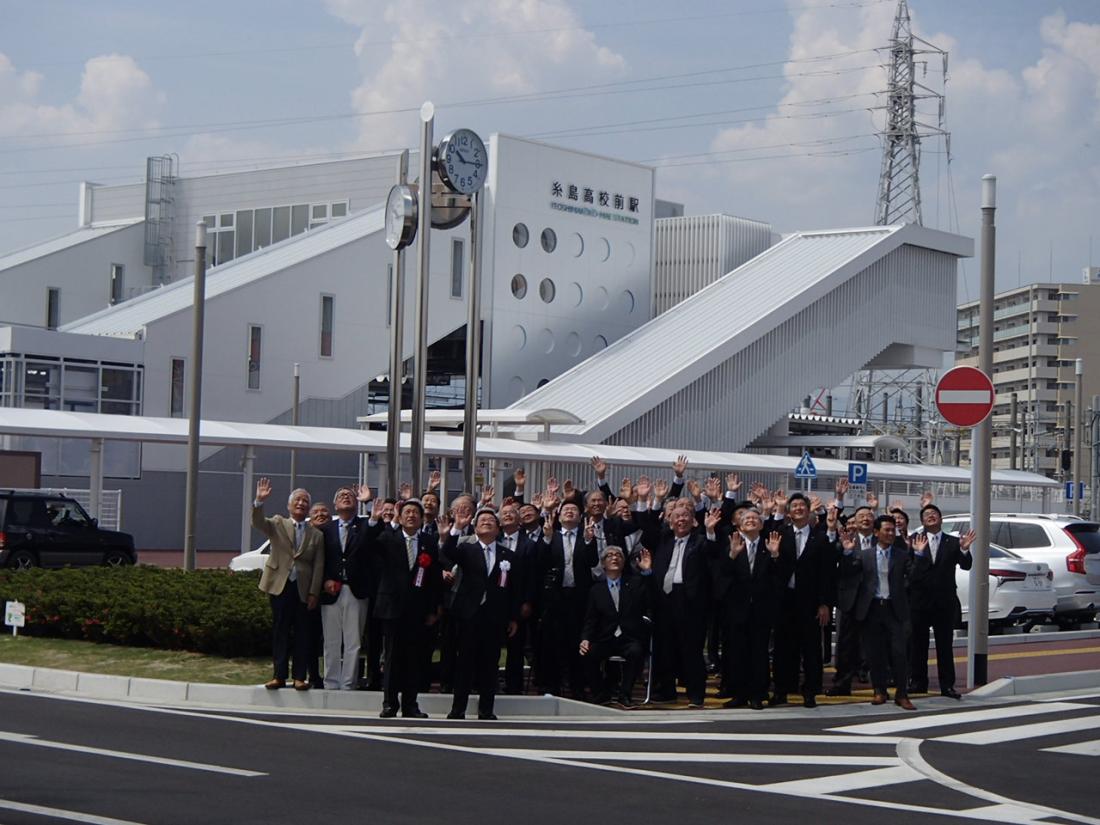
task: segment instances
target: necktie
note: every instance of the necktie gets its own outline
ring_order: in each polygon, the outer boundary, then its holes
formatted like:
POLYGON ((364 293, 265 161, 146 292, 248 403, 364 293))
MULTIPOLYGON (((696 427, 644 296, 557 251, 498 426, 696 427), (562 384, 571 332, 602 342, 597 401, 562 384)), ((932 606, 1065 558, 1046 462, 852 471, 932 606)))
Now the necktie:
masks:
POLYGON ((882 596, 880 584, 881 582, 881 574, 880 572, 886 558, 886 551, 882 547, 877 548, 876 561, 877 565, 876 572, 875 597, 880 599, 882 596))
POLYGON ((935 564, 937 559, 938 551, 939 535, 938 533, 931 536, 929 543, 932 563, 935 564))
POLYGON ((301 547, 304 534, 305 523, 300 521, 295 523, 295 547, 296 549, 301 547))
POLYGON ((566 530, 563 535, 564 560, 563 579, 563 587, 575 587, 575 579, 573 567, 574 541, 574 530, 566 530))
POLYGON ((750 574, 754 572, 756 551, 756 541, 754 540, 748 543, 748 558, 750 570, 750 574))
POLYGON ((663 582, 663 589, 664 593, 669 594, 672 592, 675 581, 675 576, 681 560, 686 540, 685 538, 677 538, 675 543, 674 550, 670 563, 669 568, 665 575, 663 582))
POLYGON ((483 546, 483 553, 485 562, 486 572, 487 574, 491 573, 492 565, 491 550, 489 546, 483 546))
POLYGON ((801 557, 805 544, 805 528, 797 530, 796 534, 797 546, 797 559, 801 557))
POLYGON ((342 520, 339 522, 341 550, 346 550, 348 533, 350 525, 350 522, 342 520))
POLYGON ((609 582, 610 592, 616 611, 619 611, 620 601, 619 581, 615 581, 613 582, 609 582))
POLYGON ((415 561, 414 537, 409 535, 405 535, 406 550, 407 556, 407 563, 410 571, 413 569, 415 561))

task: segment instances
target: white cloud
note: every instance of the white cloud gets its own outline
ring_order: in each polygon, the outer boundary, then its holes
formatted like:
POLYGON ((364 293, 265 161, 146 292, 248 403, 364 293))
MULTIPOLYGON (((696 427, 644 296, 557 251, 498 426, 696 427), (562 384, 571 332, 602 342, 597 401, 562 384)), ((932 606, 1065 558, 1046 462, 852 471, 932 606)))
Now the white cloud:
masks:
POLYGON ((395 115, 363 118, 357 144, 365 149, 381 149, 414 144, 417 138, 415 110, 428 98, 439 104, 535 92, 589 80, 593 71, 618 74, 626 67, 624 57, 598 43, 593 32, 584 29, 578 16, 565 0, 453 0, 445 4, 422 0, 325 0, 330 13, 362 29, 356 47, 364 75, 362 83, 352 91, 352 106, 359 111, 413 110, 395 115))
POLYGON ((115 54, 93 57, 85 63, 78 92, 70 103, 52 104, 40 100, 43 76, 33 71, 19 71, 5 54, 0 54, 0 136, 46 136, 45 140, 64 142, 77 141, 94 133, 127 129, 156 127, 158 113, 165 101, 164 93, 157 91, 150 77, 131 57, 115 54))

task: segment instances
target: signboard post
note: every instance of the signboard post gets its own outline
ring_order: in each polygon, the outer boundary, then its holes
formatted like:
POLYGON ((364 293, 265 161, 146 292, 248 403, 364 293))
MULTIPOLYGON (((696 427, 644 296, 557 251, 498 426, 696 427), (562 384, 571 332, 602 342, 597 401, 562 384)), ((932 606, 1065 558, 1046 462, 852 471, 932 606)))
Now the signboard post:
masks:
POLYGON ((4 624, 12 627, 12 635, 17 637, 18 628, 25 627, 25 605, 17 601, 7 601, 5 604, 5 615, 4 624))

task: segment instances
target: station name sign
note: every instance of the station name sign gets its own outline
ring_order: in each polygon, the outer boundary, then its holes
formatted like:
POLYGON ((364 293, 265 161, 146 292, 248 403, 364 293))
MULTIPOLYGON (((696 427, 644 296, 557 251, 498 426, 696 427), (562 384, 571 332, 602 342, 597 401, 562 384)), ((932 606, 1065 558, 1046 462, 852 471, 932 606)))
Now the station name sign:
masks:
POLYGON ((639 225, 639 219, 635 215, 639 212, 640 198, 577 185, 554 180, 551 184, 550 189, 552 200, 550 205, 553 210, 635 225, 639 225))

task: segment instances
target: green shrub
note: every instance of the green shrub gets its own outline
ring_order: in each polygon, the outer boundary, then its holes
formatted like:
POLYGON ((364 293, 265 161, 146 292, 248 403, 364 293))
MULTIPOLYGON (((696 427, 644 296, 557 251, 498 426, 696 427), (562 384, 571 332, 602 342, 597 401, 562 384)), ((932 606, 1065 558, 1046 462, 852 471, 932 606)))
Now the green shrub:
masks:
POLYGON ((125 567, 95 567, 53 570, 33 569, 22 571, 0 568, 0 602, 17 599, 26 605, 26 627, 22 632, 35 635, 98 641, 116 644, 188 650, 231 657, 260 656, 271 654, 271 613, 267 596, 258 590, 259 572, 234 572, 226 570, 187 571, 145 566, 125 567))

